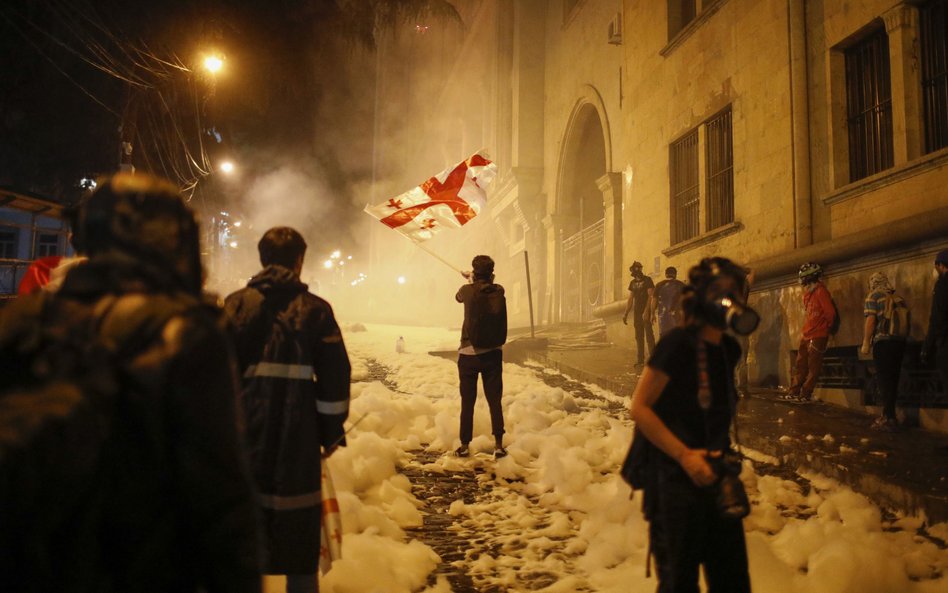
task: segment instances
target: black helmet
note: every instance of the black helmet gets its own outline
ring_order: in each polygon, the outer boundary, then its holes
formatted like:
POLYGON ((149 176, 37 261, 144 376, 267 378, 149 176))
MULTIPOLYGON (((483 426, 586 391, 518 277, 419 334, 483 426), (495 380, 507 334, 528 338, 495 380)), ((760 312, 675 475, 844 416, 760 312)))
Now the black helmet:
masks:
POLYGON ((194 214, 182 198, 177 187, 169 181, 145 174, 120 173, 99 181, 96 190, 84 200, 80 206, 77 226, 74 231, 76 248, 91 257, 114 254, 140 262, 143 266, 155 268, 175 286, 195 294, 199 293, 203 284, 198 228, 194 214))
POLYGON ((801 284, 808 284, 816 281, 823 273, 822 267, 818 263, 808 262, 800 266, 798 274, 801 284))

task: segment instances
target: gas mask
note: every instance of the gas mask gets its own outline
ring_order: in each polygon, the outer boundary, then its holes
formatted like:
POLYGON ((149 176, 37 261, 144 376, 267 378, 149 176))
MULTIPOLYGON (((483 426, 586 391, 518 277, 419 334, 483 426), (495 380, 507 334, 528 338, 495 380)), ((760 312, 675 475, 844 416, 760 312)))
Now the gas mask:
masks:
POLYGON ((747 305, 743 305, 729 296, 723 296, 703 305, 710 324, 720 329, 730 329, 738 335, 747 336, 754 332, 759 325, 760 317, 758 313, 747 305))

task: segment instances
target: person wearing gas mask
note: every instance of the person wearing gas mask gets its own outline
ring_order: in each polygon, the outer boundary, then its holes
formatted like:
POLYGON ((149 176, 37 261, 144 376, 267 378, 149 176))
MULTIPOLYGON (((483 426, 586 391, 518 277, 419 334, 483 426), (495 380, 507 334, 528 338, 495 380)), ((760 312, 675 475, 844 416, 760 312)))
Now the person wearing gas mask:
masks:
POLYGON ((933 290, 932 305, 928 329, 922 351, 922 362, 926 365, 934 363, 940 374, 946 390, 948 390, 948 249, 940 251, 936 256, 934 264, 937 277, 933 290))
POLYGON ((652 325, 654 317, 654 313, 650 305, 653 296, 655 285, 651 278, 643 273, 643 264, 635 260, 629 269, 632 276, 628 289, 629 296, 623 318, 623 323, 627 325, 630 310, 633 314, 633 323, 635 331, 637 361, 636 366, 642 368, 645 358, 645 342, 647 341, 649 355, 654 351, 655 343, 652 325))
POLYGON ((823 271, 820 264, 809 262, 802 265, 799 270, 799 280, 803 288, 803 305, 805 312, 805 318, 795 364, 794 378, 791 387, 782 399, 794 403, 808 403, 812 401, 812 395, 821 370, 823 359, 836 316, 836 311, 829 292, 821 280, 823 271))
POLYGON ((703 565, 708 591, 750 592, 750 583, 742 519, 750 510, 740 479, 740 460, 731 449, 729 430, 735 408, 734 369, 741 355, 737 340, 725 332, 729 329, 742 336, 754 332, 760 317, 745 304, 746 270, 725 258, 705 258, 689 271, 689 283, 682 292, 683 325, 668 332, 658 343, 636 387, 632 403, 632 419, 649 442, 643 508, 649 527, 650 544, 655 558, 660 592, 698 591, 699 566, 703 565))

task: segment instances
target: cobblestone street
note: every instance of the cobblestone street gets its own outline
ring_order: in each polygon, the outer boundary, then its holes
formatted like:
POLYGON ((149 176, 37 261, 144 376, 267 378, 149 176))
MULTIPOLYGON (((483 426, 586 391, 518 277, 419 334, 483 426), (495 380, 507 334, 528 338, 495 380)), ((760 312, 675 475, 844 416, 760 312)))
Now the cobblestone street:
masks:
MULTIPOLYGON (((517 555, 529 546, 526 533, 520 537, 502 536, 477 526, 463 515, 451 512, 453 502, 462 501, 465 505, 480 504, 495 509, 498 514, 503 514, 504 498, 514 495, 526 499, 533 520, 531 530, 543 530, 550 522, 549 512, 536 499, 522 493, 516 494, 519 485, 495 476, 493 458, 484 452, 476 453, 462 462, 464 467, 449 471, 434 463, 446 453, 426 449, 424 444, 421 449, 409 451, 412 459, 398 470, 411 481, 413 494, 423 503, 424 522, 422 526, 406 530, 409 537, 419 540, 432 548, 441 557, 441 563, 429 578, 429 585, 434 585, 439 577, 446 578, 454 593, 499 593, 507 589, 494 584, 487 583, 478 575, 493 558, 517 555)), ((576 404, 567 411, 578 415, 595 407, 605 411, 614 418, 625 419, 627 407, 624 402, 595 393, 597 389, 556 372, 534 367, 535 375, 549 386, 559 388, 571 395, 576 404)), ((756 474, 774 476, 797 483, 805 493, 812 487, 808 480, 786 466, 752 461, 756 474)), ((516 574, 515 588, 522 590, 539 590, 556 582, 557 575, 540 572, 525 572, 516 574)), ((367 380, 380 382, 397 392, 399 387, 390 379, 390 370, 371 358, 367 363, 369 371, 367 380)), ((565 548, 565 537, 551 537, 544 553, 559 556, 564 565, 571 565, 576 554, 565 548)), ((790 504, 779 506, 780 514, 786 518, 806 519, 814 513, 814 509, 790 504)), ((944 549, 945 542, 919 528, 914 535, 944 549)), ((897 518, 888 511, 883 511, 885 521, 893 521, 897 518)), ((888 526, 887 531, 899 531, 898 527, 888 526)), ((589 591, 587 587, 576 591, 589 591)))

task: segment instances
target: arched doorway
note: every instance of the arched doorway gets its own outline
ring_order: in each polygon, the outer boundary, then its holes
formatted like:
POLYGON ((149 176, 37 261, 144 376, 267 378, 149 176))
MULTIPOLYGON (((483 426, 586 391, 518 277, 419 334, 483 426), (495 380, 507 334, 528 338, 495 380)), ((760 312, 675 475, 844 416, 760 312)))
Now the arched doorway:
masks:
POLYGON ((607 171, 606 139, 600 115, 594 105, 588 102, 580 105, 574 112, 568 128, 560 166, 557 202, 557 212, 563 220, 559 259, 560 320, 568 322, 591 320, 594 309, 603 304, 605 289, 605 214, 602 191, 598 182, 607 171))

